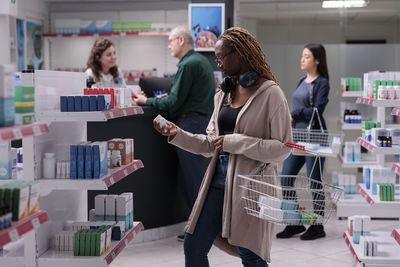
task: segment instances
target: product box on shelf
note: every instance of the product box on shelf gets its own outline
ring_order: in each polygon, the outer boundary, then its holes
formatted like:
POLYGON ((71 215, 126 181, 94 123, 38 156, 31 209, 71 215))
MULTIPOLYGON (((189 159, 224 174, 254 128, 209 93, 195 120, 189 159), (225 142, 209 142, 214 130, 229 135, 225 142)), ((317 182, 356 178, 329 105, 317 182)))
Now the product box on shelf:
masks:
POLYGON ((96 21, 92 20, 80 20, 80 33, 94 33, 96 29, 96 21))
POLYGON ((19 125, 22 124, 29 124, 34 122, 35 100, 34 76, 34 74, 32 71, 22 71, 21 78, 21 86, 15 86, 15 99, 14 103, 15 107, 15 124, 19 125))
POLYGON ((106 195, 105 200, 105 220, 108 221, 115 221, 116 219, 116 199, 118 195, 110 194, 112 195, 106 195))
POLYGON ((0 127, 6 126, 10 126, 14 124, 14 96, 15 98, 14 91, 15 93, 14 86, 14 76, 15 66, 10 64, 0 64, 0 127))
POLYGON ((95 32, 98 33, 111 33, 112 31, 112 21, 110 20, 97 20, 95 23, 95 32))
POLYGON ((0 179, 11 179, 12 177, 12 163, 11 146, 11 142, 0 142, 0 154, 2 155, 0 159, 0 179))

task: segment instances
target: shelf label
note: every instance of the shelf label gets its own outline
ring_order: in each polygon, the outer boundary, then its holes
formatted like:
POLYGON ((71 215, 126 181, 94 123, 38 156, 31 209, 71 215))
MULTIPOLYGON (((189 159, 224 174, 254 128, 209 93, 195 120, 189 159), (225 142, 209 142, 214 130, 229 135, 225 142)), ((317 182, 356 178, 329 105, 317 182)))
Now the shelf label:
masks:
POLYGON ((128 176, 128 172, 127 169, 124 169, 123 172, 125 176, 128 176))
POLYGON ((114 260, 116 256, 115 252, 113 251, 112 250, 111 255, 112 259, 114 260))
POLYGON ((115 182, 113 176, 111 176, 110 179, 109 179, 111 184, 114 184, 115 182))
POLYGON ((122 115, 127 116, 127 112, 124 108, 123 113, 124 114, 122 115))
POLYGON ((135 164, 133 165, 135 172, 137 169, 137 165, 135 164))
POLYGON ((23 135, 22 137, 22 133, 20 129, 16 128, 12 130, 14 135, 14 138, 17 139, 22 139, 23 135))
POLYGON ((38 217, 37 217, 33 219, 32 220, 32 224, 35 230, 36 229, 40 227, 40 222, 38 217))
POLYGON ((136 116, 137 112, 136 107, 133 111, 136 116))
POLYGON ((34 135, 40 135, 41 134, 41 130, 39 125, 35 125, 32 127, 34 135))
POLYGON ((13 240, 13 242, 19 239, 19 235, 17 229, 14 229, 9 232, 9 236, 12 242, 13 240))
POLYGON ((127 237, 124 241, 125 242, 125 246, 128 246, 129 241, 128 241, 127 237))
POLYGON ((397 173, 398 173, 398 167, 396 165, 395 168, 394 172, 397 173))

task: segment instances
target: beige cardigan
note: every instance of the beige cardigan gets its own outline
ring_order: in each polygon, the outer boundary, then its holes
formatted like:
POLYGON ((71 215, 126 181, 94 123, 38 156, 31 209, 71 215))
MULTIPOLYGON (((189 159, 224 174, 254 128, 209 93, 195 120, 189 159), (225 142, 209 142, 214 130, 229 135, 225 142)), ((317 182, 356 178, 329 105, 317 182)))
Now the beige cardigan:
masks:
MULTIPOLYGON (((259 174, 263 164, 268 163, 263 174, 277 174, 276 166, 289 155, 290 149, 284 143, 293 141, 290 122, 290 113, 286 99, 281 89, 272 81, 266 81, 260 87, 249 99, 243 107, 237 117, 234 133, 224 137, 223 150, 230 153, 226 181, 223 210, 222 235, 214 242, 218 247, 233 255, 239 255, 235 246, 239 246, 247 248, 254 252, 266 261, 270 262, 270 253, 273 230, 273 224, 253 216, 248 215, 244 209, 244 205, 241 199, 243 191, 240 187, 240 181, 237 177, 238 174, 259 174)), ((219 135, 217 120, 224 94, 220 92, 215 95, 215 108, 207 129, 207 135, 194 134, 178 129, 177 135, 169 142, 188 151, 212 158, 204 177, 198 195, 187 224, 185 231, 189 233, 193 233, 207 195, 214 173, 218 156, 212 141, 219 135)))

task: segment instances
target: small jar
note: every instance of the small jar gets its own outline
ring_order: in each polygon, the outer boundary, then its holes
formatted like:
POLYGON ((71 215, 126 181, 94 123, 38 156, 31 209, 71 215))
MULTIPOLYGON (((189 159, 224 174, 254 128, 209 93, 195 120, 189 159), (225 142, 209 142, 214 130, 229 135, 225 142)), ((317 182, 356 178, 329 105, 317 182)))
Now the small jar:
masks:
POLYGON ((121 167, 122 165, 122 160, 121 155, 119 150, 113 150, 111 154, 112 154, 112 167, 121 167))
POLYGON ((53 153, 44 153, 45 157, 43 159, 43 177, 49 179, 53 179, 55 178, 56 164, 55 154, 53 153))

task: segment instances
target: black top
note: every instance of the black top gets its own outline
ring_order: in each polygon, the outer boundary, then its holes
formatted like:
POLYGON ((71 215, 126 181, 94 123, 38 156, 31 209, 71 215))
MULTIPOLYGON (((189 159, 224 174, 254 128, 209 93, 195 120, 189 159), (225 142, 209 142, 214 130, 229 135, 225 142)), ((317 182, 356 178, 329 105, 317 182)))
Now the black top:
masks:
POLYGON ((223 135, 232 134, 234 130, 236 124, 236 120, 239 113, 243 106, 237 108, 233 108, 230 106, 226 105, 227 101, 227 97, 225 95, 224 103, 222 107, 218 116, 218 121, 219 131, 220 135, 223 135))

